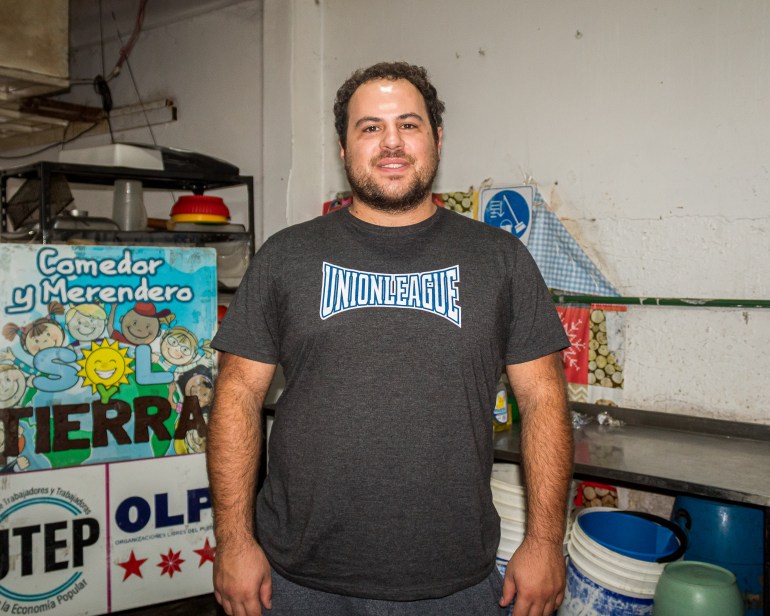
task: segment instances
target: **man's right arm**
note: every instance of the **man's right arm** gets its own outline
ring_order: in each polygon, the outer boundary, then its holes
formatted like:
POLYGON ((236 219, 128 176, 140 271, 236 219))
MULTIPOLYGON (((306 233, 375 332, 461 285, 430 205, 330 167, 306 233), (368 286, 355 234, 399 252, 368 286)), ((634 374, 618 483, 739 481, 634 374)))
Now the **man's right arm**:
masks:
POLYGON ((260 616, 262 605, 270 609, 272 588, 269 563, 255 539, 254 526, 255 493, 260 453, 262 449, 262 405, 275 371, 275 366, 224 353, 221 357, 207 439, 207 467, 214 514, 214 529, 216 540, 216 554, 214 566, 214 586, 216 599, 230 616, 260 616))

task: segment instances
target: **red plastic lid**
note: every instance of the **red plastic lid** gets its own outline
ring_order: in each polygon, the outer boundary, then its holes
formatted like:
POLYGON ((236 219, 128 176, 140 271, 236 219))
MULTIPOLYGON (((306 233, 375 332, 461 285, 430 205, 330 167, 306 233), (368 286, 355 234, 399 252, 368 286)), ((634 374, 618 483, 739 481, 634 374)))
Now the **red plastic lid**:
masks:
POLYGON ((171 212, 171 216, 186 215, 190 214, 218 216, 230 219, 230 213, 222 198, 213 196, 201 195, 186 195, 179 198, 172 208, 171 212))

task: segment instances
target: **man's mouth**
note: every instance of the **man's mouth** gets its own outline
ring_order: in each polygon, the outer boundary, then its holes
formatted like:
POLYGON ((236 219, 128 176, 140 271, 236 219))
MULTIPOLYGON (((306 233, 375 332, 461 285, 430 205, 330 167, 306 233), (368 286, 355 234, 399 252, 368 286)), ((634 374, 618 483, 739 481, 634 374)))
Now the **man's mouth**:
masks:
POLYGON ((395 157, 391 156, 389 157, 384 157, 376 162, 377 167, 384 170, 402 170, 409 166, 411 162, 408 158, 402 157, 395 157))

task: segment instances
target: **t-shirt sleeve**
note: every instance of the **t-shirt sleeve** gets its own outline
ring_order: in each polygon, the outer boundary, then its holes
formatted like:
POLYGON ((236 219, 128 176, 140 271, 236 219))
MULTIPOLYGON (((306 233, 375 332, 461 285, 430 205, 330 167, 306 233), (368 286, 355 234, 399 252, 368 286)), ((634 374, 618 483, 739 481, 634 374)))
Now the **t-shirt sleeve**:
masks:
POLYGON ((505 358, 505 365, 527 362, 569 347, 570 343, 555 307, 549 291, 535 262, 528 250, 521 243, 515 253, 514 265, 511 269, 509 281, 511 309, 505 358))
POLYGON ((213 348, 245 358, 266 363, 277 364, 279 355, 278 321, 275 298, 275 274, 273 270, 272 245, 268 240, 252 259, 211 344, 213 348))

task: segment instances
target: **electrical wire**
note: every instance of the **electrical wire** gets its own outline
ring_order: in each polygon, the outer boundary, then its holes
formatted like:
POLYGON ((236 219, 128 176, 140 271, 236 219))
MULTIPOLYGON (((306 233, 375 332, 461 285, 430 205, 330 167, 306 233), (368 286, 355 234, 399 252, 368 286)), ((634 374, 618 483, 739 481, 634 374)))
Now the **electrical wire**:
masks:
POLYGON ((99 21, 100 43, 101 67, 101 75, 105 75, 105 46, 104 42, 103 21, 103 0, 99 0, 99 21))
POLYGON ((105 73, 105 50, 103 26, 103 15, 102 10, 103 4, 103 0, 99 0, 99 25, 100 39, 101 73, 94 78, 93 83, 94 90, 99 94, 102 102, 102 108, 106 115, 107 124, 109 131, 111 144, 115 144, 115 139, 111 121, 111 113, 113 106, 112 95, 108 84, 103 76, 105 73))
MULTIPOLYGON (((105 79, 108 83, 120 74, 123 64, 126 63, 137 41, 142 30, 145 17, 148 0, 141 0, 135 20, 133 29, 129 38, 125 44, 118 33, 118 37, 121 47, 118 59, 115 65, 105 79)), ((100 34, 102 61, 101 63, 102 69, 101 75, 105 75, 104 44, 104 38, 102 28, 102 0, 99 0, 99 12, 100 34)), ((74 78, 70 80, 70 86, 74 86, 93 85, 93 78, 74 78)), ((113 18, 115 21, 115 16, 113 11, 113 18)))
POLYGON ((112 144, 116 143, 115 142, 110 115, 113 108, 113 104, 112 95, 108 84, 101 74, 95 77, 93 83, 94 91, 100 96, 102 104, 102 109, 105 113, 106 118, 112 144))
MULTIPOLYGON (((141 32, 146 12, 146 8, 148 0, 141 0, 135 21, 133 30, 126 44, 124 46, 122 39, 118 33, 118 37, 122 46, 118 60, 110 75, 106 77, 107 82, 114 79, 120 72, 124 63, 126 62, 141 32)), ((116 22, 114 12, 113 11, 113 18, 116 22)))
MULTIPOLYGON (((124 61, 137 98, 141 106, 146 126, 150 135, 153 144, 157 146, 158 144, 144 105, 144 102, 141 95, 128 58, 127 53, 123 61, 124 61)), ((144 17, 144 11, 147 0, 143 0, 141 7, 140 5, 139 13, 132 37, 138 36, 144 17)), ((116 28, 116 34, 122 46, 123 41, 118 28, 116 16, 113 11, 112 15, 116 28)), ((171 190, 170 195, 172 203, 176 202, 176 196, 175 191, 171 190)), ((133 46, 134 42, 130 41, 122 48, 130 50, 133 46)))
MULTIPOLYGON (((141 106, 147 129, 154 145, 158 145, 158 144, 144 106, 144 102, 141 95, 130 64, 126 56, 125 62, 137 99, 141 106)), ((122 45, 122 38, 118 29, 117 28, 117 21, 114 12, 112 13, 113 19, 116 23, 116 30, 117 36, 122 45)), ((139 11, 143 10, 141 7, 139 11)), ((128 47, 127 43, 126 47, 128 47)))
MULTIPOLYGON (((101 122, 95 122, 80 132, 73 136, 51 144, 47 146, 37 150, 19 155, 11 156, 6 156, 0 155, 0 160, 15 160, 39 154, 53 148, 62 146, 74 141, 92 130, 98 126, 101 122)), ((71 124, 69 123, 65 129, 65 135, 71 124)))

